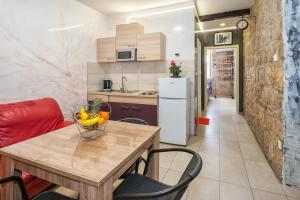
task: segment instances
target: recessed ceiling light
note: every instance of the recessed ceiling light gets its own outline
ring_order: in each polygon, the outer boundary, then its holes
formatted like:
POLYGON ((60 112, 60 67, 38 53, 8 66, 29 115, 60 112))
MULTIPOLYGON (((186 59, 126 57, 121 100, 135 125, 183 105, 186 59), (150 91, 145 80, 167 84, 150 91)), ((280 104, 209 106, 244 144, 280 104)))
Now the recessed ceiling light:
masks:
POLYGON ((226 23, 221 23, 220 26, 222 27, 226 26, 226 23))
POLYGON ((181 32, 183 30, 182 26, 176 26, 172 29, 176 32, 181 32))

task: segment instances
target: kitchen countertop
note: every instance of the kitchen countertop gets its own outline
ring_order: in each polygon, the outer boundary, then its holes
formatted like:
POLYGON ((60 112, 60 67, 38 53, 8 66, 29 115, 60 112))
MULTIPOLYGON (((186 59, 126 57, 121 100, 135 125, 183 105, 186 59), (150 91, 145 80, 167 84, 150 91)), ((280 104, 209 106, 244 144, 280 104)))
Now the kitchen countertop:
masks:
POLYGON ((130 97, 147 98, 158 98, 158 93, 156 94, 143 94, 142 95, 143 91, 135 91, 124 93, 117 91, 107 92, 101 91, 97 91, 95 92, 88 92, 88 95, 99 95, 116 96, 121 96, 130 97))

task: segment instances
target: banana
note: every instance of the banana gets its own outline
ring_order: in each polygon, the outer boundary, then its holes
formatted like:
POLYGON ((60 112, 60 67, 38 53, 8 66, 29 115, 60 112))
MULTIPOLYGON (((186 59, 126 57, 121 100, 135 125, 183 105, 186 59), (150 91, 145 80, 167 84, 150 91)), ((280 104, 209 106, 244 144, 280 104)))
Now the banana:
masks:
POLYGON ((81 120, 81 119, 77 121, 82 125, 85 126, 91 126, 97 123, 98 123, 100 117, 96 117, 88 120, 81 120))

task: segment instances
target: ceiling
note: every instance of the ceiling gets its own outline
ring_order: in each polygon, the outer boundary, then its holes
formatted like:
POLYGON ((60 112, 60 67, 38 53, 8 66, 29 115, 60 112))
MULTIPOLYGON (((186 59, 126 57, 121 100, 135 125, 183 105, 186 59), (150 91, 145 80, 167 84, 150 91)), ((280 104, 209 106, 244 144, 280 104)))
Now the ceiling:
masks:
POLYGON ((250 8, 252 6, 254 2, 254 0, 196 0, 196 2, 198 10, 200 16, 205 15, 220 13, 224 13, 222 12, 237 10, 250 8))
POLYGON ((193 0, 77 0, 84 4, 95 9, 104 14, 108 15, 120 13, 131 12, 141 10, 154 8, 159 7, 167 6, 180 3, 186 2, 190 2, 193 0))
POLYGON ((236 27, 236 23, 242 18, 240 17, 232 17, 230 18, 220 19, 212 21, 201 22, 201 25, 197 25, 196 27, 196 31, 200 30, 204 30, 221 29, 226 29, 234 27, 236 27))
MULTIPOLYGON (((109 15, 121 13, 131 12, 148 9, 172 5, 180 3, 190 2, 194 0, 77 0, 86 5, 95 9, 104 14, 109 15)), ((250 8, 253 4, 255 0, 195 0, 198 10, 200 16, 213 14, 242 9, 250 8)), ((235 27, 236 23, 240 18, 228 18, 219 20, 203 22, 201 25, 202 29, 198 25, 196 30, 205 30, 224 28, 235 27), (223 27, 219 25, 223 23, 223 27)))
MULTIPOLYGON (((200 16, 226 12, 231 11, 245 9, 249 8, 253 5, 254 1, 255 0, 196 0, 196 2, 198 10, 200 16)), ((217 29, 235 27, 237 22, 240 18, 241 17, 235 17, 231 18, 227 18, 218 20, 211 21, 201 22, 201 26, 198 26, 196 30, 206 30, 217 29)))

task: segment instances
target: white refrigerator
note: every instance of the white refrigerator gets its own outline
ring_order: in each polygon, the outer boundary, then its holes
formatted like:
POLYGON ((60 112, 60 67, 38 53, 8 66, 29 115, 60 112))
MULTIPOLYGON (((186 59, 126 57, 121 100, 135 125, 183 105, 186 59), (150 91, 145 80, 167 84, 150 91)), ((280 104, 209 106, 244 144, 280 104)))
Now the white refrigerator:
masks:
POLYGON ((185 78, 160 78, 159 81, 159 126, 161 127, 160 140, 161 142, 166 143, 180 145, 186 145, 189 137, 189 120, 188 107, 189 109, 188 80, 185 78))

